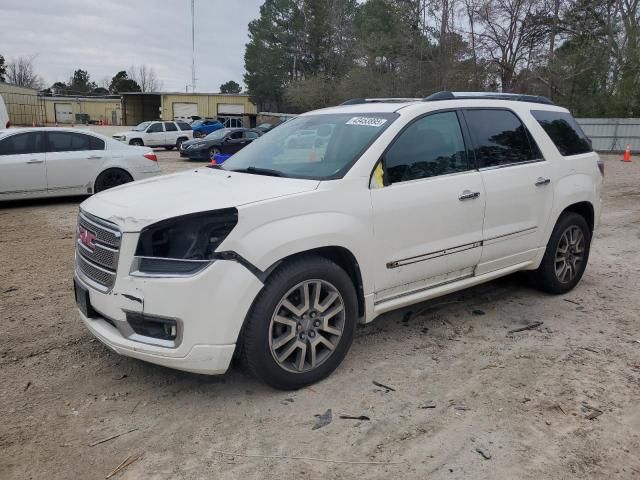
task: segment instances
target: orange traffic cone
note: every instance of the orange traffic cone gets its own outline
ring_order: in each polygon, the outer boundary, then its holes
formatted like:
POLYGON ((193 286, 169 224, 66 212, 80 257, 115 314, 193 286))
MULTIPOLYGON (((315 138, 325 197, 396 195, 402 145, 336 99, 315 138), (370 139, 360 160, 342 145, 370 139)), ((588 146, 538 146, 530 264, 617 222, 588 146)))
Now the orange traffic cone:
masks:
POLYGON ((626 149, 624 153, 622 161, 625 162, 631 162, 630 153, 630 146, 628 143, 626 146, 626 149))
POLYGON ((311 150, 309 161, 312 162, 316 162, 317 160, 317 155, 315 147, 315 145, 314 144, 312 151, 311 150))

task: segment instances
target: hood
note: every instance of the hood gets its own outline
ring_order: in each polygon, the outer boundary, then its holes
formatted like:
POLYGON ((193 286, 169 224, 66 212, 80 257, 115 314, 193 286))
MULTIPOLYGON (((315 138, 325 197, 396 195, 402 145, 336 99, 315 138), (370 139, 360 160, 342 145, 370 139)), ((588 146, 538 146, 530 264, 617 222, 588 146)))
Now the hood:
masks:
POLYGON ((196 170, 152 178, 123 185, 92 196, 81 204, 81 209, 93 215, 117 224, 123 232, 136 232, 149 225, 158 221, 191 213, 241 206, 261 201, 316 190, 320 181, 273 177, 226 171, 204 167, 196 170))
POLYGON ((127 135, 145 133, 143 132, 135 132, 131 130, 129 131, 125 131, 116 133, 111 136, 114 137, 126 137, 127 135))
POLYGON ((184 147, 185 148, 192 145, 208 143, 204 138, 198 138, 200 139, 196 139, 185 141, 182 144, 184 147))

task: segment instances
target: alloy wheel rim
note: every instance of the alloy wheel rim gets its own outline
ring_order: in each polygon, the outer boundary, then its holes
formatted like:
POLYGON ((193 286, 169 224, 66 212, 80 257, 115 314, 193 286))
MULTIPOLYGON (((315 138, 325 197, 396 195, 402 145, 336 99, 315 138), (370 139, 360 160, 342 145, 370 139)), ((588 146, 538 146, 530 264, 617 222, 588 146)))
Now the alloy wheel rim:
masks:
POLYGON ((567 228, 561 236, 556 250, 554 267, 557 279, 562 283, 570 283, 576 276, 579 268, 584 261, 585 249, 585 240, 584 235, 581 229, 575 225, 567 228))
POLYGON ((274 311, 269 328, 269 348, 276 363, 285 370, 295 373, 303 373, 313 370, 325 362, 335 351, 344 331, 346 312, 343 299, 336 287, 325 280, 315 279, 301 282, 292 288, 282 297, 274 311))

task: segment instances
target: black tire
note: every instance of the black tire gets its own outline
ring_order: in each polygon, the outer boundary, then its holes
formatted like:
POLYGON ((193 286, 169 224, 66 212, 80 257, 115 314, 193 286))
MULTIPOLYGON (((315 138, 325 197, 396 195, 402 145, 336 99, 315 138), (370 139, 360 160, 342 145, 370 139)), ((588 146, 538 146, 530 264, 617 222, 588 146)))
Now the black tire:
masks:
POLYGON ((175 148, 179 151, 181 150, 182 143, 187 140, 184 138, 178 138, 176 142, 175 148))
POLYGON ((208 154, 209 159, 211 159, 213 158, 215 154, 220 154, 221 152, 219 148, 215 147, 211 147, 209 150, 209 156, 208 154))
POLYGON ((545 253, 539 268, 532 273, 531 277, 536 288, 551 294, 563 294, 574 288, 582 277, 587 265, 589 256, 591 239, 591 232, 584 217, 574 212, 565 212, 559 218, 550 237, 545 253), (582 235, 583 241, 582 252, 572 252, 580 249, 576 247, 569 247, 570 260, 563 259, 563 247, 569 237, 564 236, 572 232, 579 237, 578 232, 582 235), (563 262, 569 273, 562 269, 563 262), (581 257, 580 261, 575 257, 581 257))
POLYGON ((96 193, 133 181, 133 179, 129 173, 119 168, 114 168, 103 171, 96 179, 94 191, 96 193))
MULTIPOLYGON (((342 362, 351 345, 357 320, 357 300, 356 291, 348 274, 339 266, 325 258, 314 256, 305 256, 288 261, 279 266, 268 278, 262 290, 256 298, 247 316, 240 341, 240 357, 246 369, 253 375, 274 388, 285 390, 294 390, 317 382, 331 374, 342 362), (272 318, 278 313, 283 313, 281 305, 283 299, 301 283, 306 281, 317 282, 324 282, 334 288, 339 295, 337 306, 343 306, 338 321, 342 323, 342 334, 335 340, 334 349, 319 349, 326 357, 314 367, 309 366, 306 371, 290 371, 277 362, 271 346, 272 338, 272 318)), ((306 327, 297 326, 292 341, 297 343, 299 339, 305 344, 304 354, 296 353, 296 359, 302 357, 304 365, 311 365, 312 334, 308 332, 305 340, 301 339, 307 330, 300 331, 298 328, 313 328, 312 321, 309 316, 306 327)), ((335 304, 329 308, 315 315, 323 315, 332 310, 335 304)), ((285 343, 282 348, 287 349, 291 343, 285 343)), ((328 296, 324 296, 322 301, 328 301, 328 296)), ((291 328, 285 336, 295 331, 291 328)), ((320 317, 316 317, 316 322, 321 323, 320 317)), ((313 299, 315 290, 309 295, 313 299)), ((321 347, 319 342, 314 343, 321 347)))
POLYGON ((174 146, 167 146, 164 148, 168 151, 173 150, 174 146))
POLYGON ((143 143, 142 139, 132 139, 129 143, 130 145, 135 146, 144 146, 144 141, 143 143))

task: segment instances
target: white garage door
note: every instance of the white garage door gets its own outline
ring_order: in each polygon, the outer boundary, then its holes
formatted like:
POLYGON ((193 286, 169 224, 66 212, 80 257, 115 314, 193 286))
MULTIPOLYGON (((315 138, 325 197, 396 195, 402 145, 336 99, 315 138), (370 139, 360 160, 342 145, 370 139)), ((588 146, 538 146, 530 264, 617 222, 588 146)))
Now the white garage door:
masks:
POLYGON ((173 103, 174 120, 184 120, 188 117, 198 115, 198 109, 196 103, 173 103))
POLYGON ((228 114, 235 115, 239 115, 244 114, 244 105, 240 104, 218 104, 218 114, 221 115, 228 114))
POLYGON ((72 104, 68 103, 55 103, 55 118, 57 123, 73 123, 73 113, 72 104))

